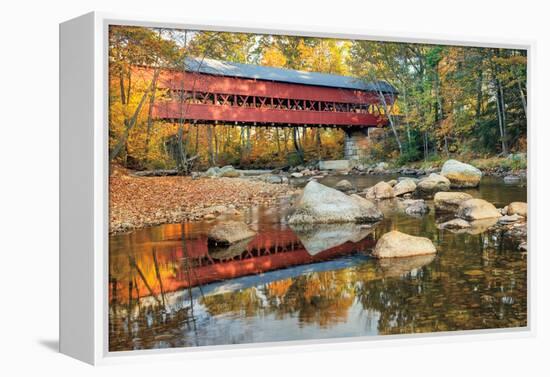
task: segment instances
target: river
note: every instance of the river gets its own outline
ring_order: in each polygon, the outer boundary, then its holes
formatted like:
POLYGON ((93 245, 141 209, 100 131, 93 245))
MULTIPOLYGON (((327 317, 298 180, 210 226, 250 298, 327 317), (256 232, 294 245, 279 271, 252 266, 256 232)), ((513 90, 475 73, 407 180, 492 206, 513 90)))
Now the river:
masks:
MULTIPOLYGON (((109 351, 247 343, 462 330, 520 327, 527 326, 527 256, 518 250, 516 241, 482 229, 460 234, 438 229, 432 203, 428 201, 432 211, 422 217, 409 217, 391 201, 381 202, 384 220, 373 226, 347 225, 292 229, 284 222, 290 206, 287 199, 281 199, 277 206, 252 208, 238 215, 220 217, 215 220, 162 225, 110 236, 109 249, 109 351), (437 247, 438 255, 382 260, 371 259, 369 253, 380 236, 392 229, 430 238, 437 247), (207 245, 206 233, 216 222, 234 218, 248 222, 258 233, 254 239, 227 249, 215 249, 207 245)), ((484 177, 479 188, 464 191, 502 207, 513 201, 528 201, 525 184, 505 184, 501 178, 484 177)), ((347 176, 348 180, 360 189, 394 177, 388 176, 347 176)), ((332 187, 343 177, 328 176, 320 182, 332 187)), ((295 180, 292 184, 303 185, 305 181, 295 180)))

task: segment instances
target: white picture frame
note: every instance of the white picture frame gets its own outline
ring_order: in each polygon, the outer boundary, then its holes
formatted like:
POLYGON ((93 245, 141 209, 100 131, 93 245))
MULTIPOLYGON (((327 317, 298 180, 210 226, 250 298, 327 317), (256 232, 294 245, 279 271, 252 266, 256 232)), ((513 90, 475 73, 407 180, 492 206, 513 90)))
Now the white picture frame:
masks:
MULTIPOLYGON (((293 352, 297 349, 313 349, 317 350, 376 347, 397 344, 420 344, 428 342, 448 342, 535 336, 535 293, 534 280, 535 250, 530 249, 528 255, 528 324, 527 328, 462 331, 441 333, 362 337, 300 341, 139 351, 108 352, 108 295, 107 288, 108 266, 108 116, 107 69, 108 25, 123 25, 280 34, 392 41, 526 49, 528 54, 528 97, 532 93, 534 41, 466 39, 457 36, 447 36, 395 33, 387 34, 368 30, 342 30, 327 31, 312 27, 292 27, 277 25, 240 24, 164 18, 146 18, 127 15, 92 12, 60 24, 60 352, 91 364, 106 364, 123 362, 206 357, 265 353, 275 351, 280 353, 293 352)), ((529 160, 534 153, 533 109, 530 104, 528 111, 529 160)), ((528 203, 532 204, 534 192, 531 184, 528 188, 528 203)), ((537 209, 529 205, 530 214, 537 209)), ((532 230, 529 226, 529 238, 532 230)))

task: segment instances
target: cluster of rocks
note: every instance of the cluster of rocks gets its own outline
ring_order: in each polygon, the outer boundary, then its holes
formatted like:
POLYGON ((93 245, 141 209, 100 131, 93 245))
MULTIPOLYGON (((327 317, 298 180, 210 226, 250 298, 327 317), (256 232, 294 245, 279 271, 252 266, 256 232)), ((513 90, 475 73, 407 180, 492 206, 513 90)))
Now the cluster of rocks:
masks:
MULTIPOLYGON (((294 205, 293 212, 288 219, 288 223, 292 226, 305 226, 315 224, 371 223, 380 221, 383 217, 383 213, 378 208, 375 202, 357 194, 348 195, 339 190, 328 187, 313 181, 308 183, 294 205)), ((417 256, 436 253, 436 248, 428 238, 416 237, 395 231, 384 234, 376 245, 373 255, 378 258, 387 258, 417 256)), ((393 188, 388 182, 372 190, 375 196, 378 194, 385 198, 389 196, 394 197, 393 188)), ((420 211, 425 211, 425 208, 419 209, 426 204, 422 201, 415 201, 410 205, 420 211)))
MULTIPOLYGON (((322 171, 307 168, 287 173, 292 178, 310 177, 309 181, 294 203, 291 213, 287 220, 289 225, 303 236, 305 244, 313 252, 321 250, 323 246, 341 243, 343 239, 348 240, 364 233, 369 227, 364 228, 341 224, 371 224, 382 220, 384 215, 377 205, 377 201, 396 201, 406 214, 413 216, 421 216, 429 212, 430 208, 426 203, 426 199, 432 199, 436 213, 454 216, 451 220, 438 224, 438 228, 458 232, 478 233, 497 226, 507 235, 524 239, 526 235, 527 204, 518 202, 511 203, 504 208, 498 209, 486 200, 472 197, 470 194, 451 190, 456 189, 478 187, 482 176, 481 171, 473 166, 454 160, 448 160, 443 166, 440 173, 433 171, 427 175, 419 177, 412 177, 408 174, 387 182, 382 181, 371 187, 359 192, 349 180, 343 179, 333 188, 318 183, 315 178, 326 176, 322 171), (342 230, 331 232, 322 232, 329 235, 319 243, 319 227, 328 225, 343 226, 342 230)), ((383 235, 378 241, 372 255, 378 258, 406 257, 435 254, 437 250, 430 239, 392 231, 383 235)), ((253 236, 254 232, 244 223, 227 222, 214 227, 209 235, 209 241, 217 245, 235 245, 253 236)), ((270 183, 285 183, 286 175, 276 174, 267 174, 258 178, 270 183)), ((526 249, 526 241, 519 246, 526 249)), ((379 172, 387 166, 378 166, 379 172)))

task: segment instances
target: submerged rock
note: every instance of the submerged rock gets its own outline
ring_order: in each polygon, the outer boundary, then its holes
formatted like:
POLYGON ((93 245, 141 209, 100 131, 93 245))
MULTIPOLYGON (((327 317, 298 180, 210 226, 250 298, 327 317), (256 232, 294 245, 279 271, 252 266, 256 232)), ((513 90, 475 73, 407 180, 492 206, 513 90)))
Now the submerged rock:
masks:
POLYGON ((323 185, 314 181, 310 181, 305 187, 302 193, 294 205, 293 212, 288 220, 288 224, 329 223, 337 223, 354 222, 359 223, 379 221, 383 216, 375 204, 368 200, 355 195, 349 196, 335 189, 323 185))
POLYGON ((498 219, 498 223, 503 224, 507 224, 516 222, 523 219, 523 217, 518 215, 519 214, 515 214, 511 215, 507 215, 503 216, 498 219))
POLYGON ((238 221, 227 221, 217 224, 212 227, 208 233, 208 239, 209 243, 217 245, 231 245, 235 243, 255 236, 256 232, 250 229, 246 223, 238 221))
POLYGON ((379 239, 373 252, 373 256, 377 258, 383 258, 406 257, 431 254, 435 254, 437 251, 431 240, 427 238, 413 236, 397 231, 392 231, 385 234, 379 239))
POLYGON ((497 223, 497 218, 493 218, 477 220, 469 222, 463 219, 457 218, 438 225, 438 229, 443 229, 451 231, 453 233, 460 234, 465 233, 473 235, 480 234, 486 231, 497 223))
POLYGON ((482 172, 478 169, 470 164, 463 163, 459 161, 450 159, 446 161, 442 167, 441 174, 450 180, 452 188, 457 188, 476 187, 478 186, 482 176, 482 172))
POLYGON ((415 191, 416 187, 416 182, 412 179, 408 178, 398 182, 393 188, 395 197, 396 196, 400 196, 407 193, 411 193, 415 191))
POLYGON ((507 207, 507 213, 508 215, 512 215, 516 214, 523 217, 527 218, 528 207, 527 203, 523 202, 511 202, 507 207))
POLYGON ((503 178, 503 179, 505 183, 510 184, 518 183, 521 181, 521 177, 516 175, 508 175, 503 178))
POLYGON ((462 229, 471 228, 470 223, 463 219, 458 218, 439 224, 438 223, 438 228, 441 229, 449 229, 451 230, 462 229))
POLYGON ((494 205, 482 199, 473 198, 463 201, 459 206, 457 212, 457 216, 466 220, 475 220, 491 218, 497 218, 501 216, 500 212, 496 208, 494 205))
POLYGON ((437 192, 434 197, 434 205, 436 211, 445 212, 451 212, 453 213, 457 211, 461 203, 466 200, 471 199, 473 197, 469 194, 461 192, 437 192))
MULTIPOLYGON (((429 208, 425 202, 425 201, 421 199, 419 200, 412 200, 410 204, 405 208, 405 212, 407 215, 414 216, 420 216, 425 214, 429 212, 429 208)), ((404 201, 407 202, 408 200, 404 201)))
POLYGON ((427 177, 420 180, 417 184, 415 192, 416 196, 428 198, 433 196, 436 193, 442 191, 450 191, 450 181, 445 177, 436 173, 432 173, 427 177))

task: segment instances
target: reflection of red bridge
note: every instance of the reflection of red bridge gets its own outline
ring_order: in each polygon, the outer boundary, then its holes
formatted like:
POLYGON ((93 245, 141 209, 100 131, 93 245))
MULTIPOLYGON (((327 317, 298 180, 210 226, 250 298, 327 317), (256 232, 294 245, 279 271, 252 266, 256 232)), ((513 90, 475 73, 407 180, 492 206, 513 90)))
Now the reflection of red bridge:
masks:
MULTIPOLYGON (((216 258, 214 253, 209 252, 206 238, 187 240, 184 247, 182 241, 168 241, 164 246, 158 245, 154 246, 157 254, 157 261, 161 271, 175 268, 175 274, 160 273, 164 292, 176 291, 181 289, 239 277, 249 275, 306 264, 329 260, 371 247, 373 242, 368 238, 356 243, 350 242, 325 250, 314 255, 310 255, 290 229, 282 231, 265 231, 258 235, 242 248, 241 252, 230 253, 227 257, 216 258)), ((150 252, 145 252, 135 256, 137 268, 139 268, 143 277, 134 281, 140 292, 148 292, 147 284, 155 295, 160 294, 160 284, 155 281, 148 281, 146 285, 142 278, 156 280, 156 274, 145 272, 154 270, 153 259, 148 254, 152 253, 152 248, 150 252)), ((128 290, 124 288, 124 282, 117 282, 122 283, 122 287, 117 287, 117 299, 125 301, 128 296, 128 290)), ((111 284, 110 294, 111 298, 113 294, 113 284, 111 284)), ((121 263, 128 263, 121 257, 121 263)))
MULTIPOLYGON (((369 127, 385 125, 387 120, 380 112, 379 106, 383 100, 389 104, 394 102, 397 92, 391 85, 380 81, 367 83, 353 77, 312 72, 307 72, 253 65, 225 62, 209 59, 197 59, 187 58, 184 70, 165 69, 160 72, 157 87, 166 92, 166 97, 157 101, 153 114, 155 118, 170 121, 182 119, 187 123, 268 126, 308 126, 369 127)), ((153 76, 152 68, 136 68, 149 79, 153 76)))

